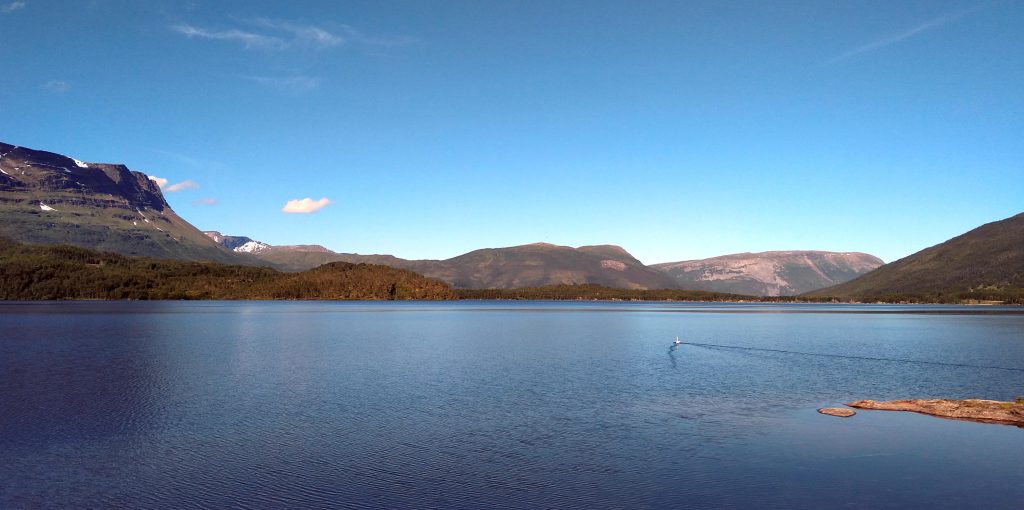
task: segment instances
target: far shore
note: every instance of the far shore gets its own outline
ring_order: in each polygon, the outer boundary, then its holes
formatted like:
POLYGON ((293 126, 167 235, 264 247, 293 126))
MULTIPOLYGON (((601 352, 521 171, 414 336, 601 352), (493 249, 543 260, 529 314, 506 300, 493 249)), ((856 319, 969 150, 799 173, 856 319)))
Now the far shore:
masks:
POLYGON ((571 298, 528 298, 508 297, 486 298, 426 299, 275 299, 257 297, 247 298, 219 298, 193 297, 178 299, 133 299, 71 298, 49 299, 22 299, 6 300, 0 299, 0 303, 69 302, 198 302, 206 301, 247 302, 297 302, 308 301, 331 302, 447 302, 451 303, 462 302, 531 302, 628 303, 730 304, 771 305, 840 305, 857 307, 864 306, 890 305, 894 307, 891 311, 881 310, 864 311, 858 310, 845 311, 830 310, 826 313, 907 313, 894 308, 904 306, 926 306, 933 309, 926 312, 938 314, 956 314, 961 312, 954 310, 944 310, 938 307, 948 307, 952 306, 979 309, 999 307, 1011 308, 1011 310, 1000 309, 989 312, 995 314, 1024 314, 1024 306, 1019 303, 966 303, 910 302, 895 303, 889 302, 821 301, 757 299, 735 300, 661 299, 571 298))

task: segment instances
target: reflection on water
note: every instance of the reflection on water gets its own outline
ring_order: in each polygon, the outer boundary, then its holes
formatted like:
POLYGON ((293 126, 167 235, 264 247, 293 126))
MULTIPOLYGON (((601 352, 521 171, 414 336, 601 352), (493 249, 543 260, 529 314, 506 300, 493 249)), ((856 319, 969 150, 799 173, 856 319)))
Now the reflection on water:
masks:
POLYGON ((815 408, 862 398, 949 397, 1014 398, 1024 390, 1024 319, 1020 309, 945 307, 580 303, 5 303, 0 310, 0 507, 308 507, 341 506, 445 508, 820 507, 823 500, 859 507, 1012 508, 1024 495, 1021 429, 880 412, 862 412, 846 420, 816 414, 815 408), (689 342, 678 346, 665 344, 684 331, 689 342))

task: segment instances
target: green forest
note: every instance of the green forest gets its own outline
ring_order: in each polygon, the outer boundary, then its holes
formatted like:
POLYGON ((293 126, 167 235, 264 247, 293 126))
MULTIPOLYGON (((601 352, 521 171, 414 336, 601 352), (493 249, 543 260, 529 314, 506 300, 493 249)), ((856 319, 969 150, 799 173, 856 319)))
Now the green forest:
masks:
POLYGON ((452 299, 457 296, 447 284, 408 271, 377 265, 337 262, 299 273, 284 273, 267 268, 132 257, 64 245, 52 246, 27 245, 0 237, 0 300, 34 300, 77 299, 118 300, 123 299, 146 300, 248 299, 259 300, 319 299, 330 300, 407 300, 452 299))
POLYGON ((839 301, 830 297, 812 298, 796 296, 764 297, 696 290, 662 289, 621 289, 592 284, 576 284, 574 285, 557 285, 527 288, 507 289, 455 289, 459 299, 488 300, 585 300, 630 301, 739 302, 819 302, 826 303, 839 301))

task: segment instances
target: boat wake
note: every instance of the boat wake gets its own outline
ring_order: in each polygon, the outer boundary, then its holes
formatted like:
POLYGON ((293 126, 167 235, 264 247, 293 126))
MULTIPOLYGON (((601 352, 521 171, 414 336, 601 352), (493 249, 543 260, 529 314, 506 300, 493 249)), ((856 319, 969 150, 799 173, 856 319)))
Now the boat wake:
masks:
MULTIPOLYGON (((1024 372, 1024 368, 987 365, 980 365, 944 362, 891 358, 846 355, 823 353, 816 353, 752 347, 731 345, 714 344, 708 343, 686 342, 685 345, 714 349, 772 352, 792 355, 826 357, 862 360, 928 365, 945 366, 963 368, 974 368, 1024 372)), ((674 349, 677 345, 673 345, 669 353, 674 349)))

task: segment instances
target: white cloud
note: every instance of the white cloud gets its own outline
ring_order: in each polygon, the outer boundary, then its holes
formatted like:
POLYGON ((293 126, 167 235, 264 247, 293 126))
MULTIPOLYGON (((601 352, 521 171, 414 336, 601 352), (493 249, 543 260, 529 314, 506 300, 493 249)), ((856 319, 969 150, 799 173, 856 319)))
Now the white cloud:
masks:
POLYGON ((177 192, 189 189, 195 189, 199 188, 199 184, 190 179, 185 180, 175 184, 168 184, 170 180, 155 176, 148 176, 148 178, 156 183, 163 191, 171 193, 177 192))
POLYGON ((193 205, 202 206, 211 206, 216 205, 219 201, 214 198, 202 198, 192 202, 193 205))
POLYGON ((330 204, 332 202, 326 198, 315 201, 310 198, 289 200, 282 209, 282 212, 292 214, 307 214, 316 212, 330 204))
POLYGON ((974 8, 945 14, 925 21, 896 34, 865 44, 842 53, 828 60, 826 64, 833 64, 864 53, 881 49, 898 43, 918 35, 922 33, 942 26, 955 21, 979 9, 979 6, 974 8))
POLYGON ((199 187, 197 183, 190 179, 184 181, 164 187, 164 191, 172 193, 181 191, 189 189, 195 189, 199 187))
POLYGON ((61 80, 50 80, 40 85, 40 87, 51 92, 58 93, 65 93, 71 89, 71 85, 69 82, 61 80))
POLYGON ((320 84, 320 78, 300 75, 299 76, 279 77, 257 76, 244 76, 245 79, 270 87, 287 92, 298 93, 310 91, 318 88, 320 84))
POLYGON ((0 13, 5 14, 21 9, 23 9, 26 5, 24 1, 14 1, 0 7, 0 13))

